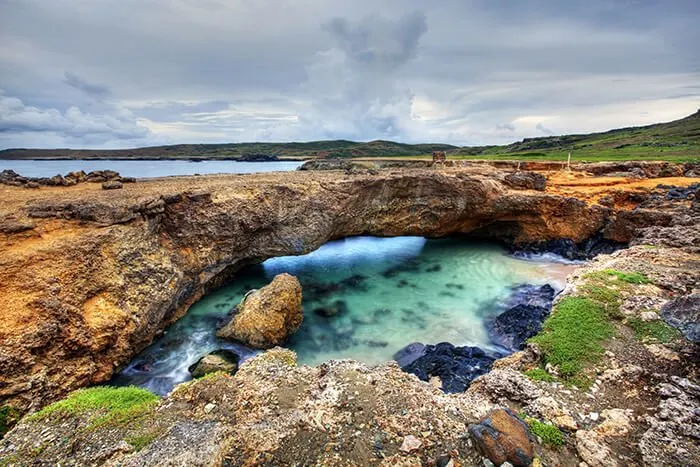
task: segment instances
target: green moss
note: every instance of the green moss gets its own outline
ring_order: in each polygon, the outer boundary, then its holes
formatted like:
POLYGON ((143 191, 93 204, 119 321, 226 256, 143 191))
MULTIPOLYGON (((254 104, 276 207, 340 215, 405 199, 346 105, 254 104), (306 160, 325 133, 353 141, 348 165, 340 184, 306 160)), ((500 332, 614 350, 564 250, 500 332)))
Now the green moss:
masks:
POLYGON ((158 396, 144 389, 132 386, 124 387, 111 387, 106 386, 81 389, 73 392, 65 399, 50 405, 35 414, 31 418, 37 420, 45 419, 54 415, 75 415, 88 414, 93 418, 92 425, 99 425, 112 422, 125 422, 138 417, 147 412, 158 402, 158 396))
POLYGON ((137 452, 141 450, 152 443, 162 432, 162 430, 152 430, 145 433, 136 434, 126 437, 125 441, 133 447, 133 452, 137 452))
POLYGON ((580 292, 588 298, 596 301, 604 305, 604 306, 608 312, 615 315, 623 301, 622 295, 619 290, 605 285, 597 285, 588 283, 579 287, 580 292))
POLYGON ((545 444, 556 447, 562 446, 565 442, 564 435, 556 426, 541 422, 539 420, 532 418, 527 418, 525 420, 529 427, 531 432, 542 440, 542 443, 545 444))
POLYGON ((638 318, 630 318, 627 323, 635 332, 638 339, 644 341, 654 340, 663 343, 668 343, 673 341, 680 337, 679 331, 660 320, 656 321, 645 322, 638 318))
POLYGON ((627 273, 620 271, 612 269, 607 269, 603 272, 616 277, 620 280, 627 283, 636 285, 643 284, 647 284, 652 282, 645 274, 637 272, 627 273))
POLYGON ((601 345, 602 341, 614 335, 613 327, 608 323, 606 310, 603 305, 588 298, 571 296, 563 299, 559 302, 551 316, 545 321, 542 332, 530 340, 540 346, 543 352, 545 362, 557 366, 563 379, 571 382, 583 369, 585 364, 597 361, 604 350, 601 345))
POLYGON ((16 422, 19 417, 19 412, 13 407, 9 405, 5 405, 0 407, 0 439, 4 436, 16 422))
POLYGON ((551 375, 543 369, 538 367, 524 372, 524 374, 533 380, 537 381, 552 382, 556 381, 556 378, 551 375))

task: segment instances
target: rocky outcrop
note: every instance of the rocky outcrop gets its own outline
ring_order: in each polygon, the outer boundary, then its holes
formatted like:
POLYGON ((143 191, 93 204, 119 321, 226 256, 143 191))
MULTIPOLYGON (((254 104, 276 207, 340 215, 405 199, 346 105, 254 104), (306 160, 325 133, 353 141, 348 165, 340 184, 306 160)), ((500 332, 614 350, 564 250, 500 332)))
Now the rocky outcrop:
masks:
POLYGON ((41 186, 72 186, 81 183, 102 183, 115 189, 119 183, 135 183, 135 179, 131 177, 123 177, 117 172, 110 170, 93 171, 89 173, 82 171, 70 172, 64 176, 59 174, 52 177, 25 177, 11 170, 7 169, 0 172, 0 184, 28 188, 38 188, 41 186))
POLYGON ((193 378, 199 378, 211 373, 220 372, 224 372, 230 374, 234 374, 238 368, 239 356, 235 353, 229 350, 221 349, 210 353, 204 356, 188 368, 189 371, 193 378))
POLYGON ((680 330, 688 340, 695 342, 700 342, 700 293, 683 296, 668 302, 661 308, 660 313, 664 320, 669 324, 680 330))
POLYGON ((248 293, 238 306, 232 319, 217 332, 217 336, 227 339, 238 340, 253 348, 270 348, 282 343, 299 328, 303 319, 301 285, 296 277, 284 273, 275 276, 272 282, 263 288, 248 293))
POLYGON ((241 176, 231 175, 141 180, 120 190, 102 190, 99 184, 81 183, 66 190, 58 186, 29 191, 12 186, 0 187, 0 293, 6 308, 0 316, 0 401, 27 410, 59 398, 72 389, 106 381, 168 325, 181 317, 200 296, 229 279, 240 267, 276 256, 308 253, 329 240, 354 235, 418 235, 436 237, 459 233, 483 235, 516 245, 567 238, 574 245, 582 245, 635 206, 604 206, 557 192, 549 181, 545 191, 513 189, 502 183, 506 173, 484 166, 451 169, 379 170, 373 173, 303 172, 241 176))

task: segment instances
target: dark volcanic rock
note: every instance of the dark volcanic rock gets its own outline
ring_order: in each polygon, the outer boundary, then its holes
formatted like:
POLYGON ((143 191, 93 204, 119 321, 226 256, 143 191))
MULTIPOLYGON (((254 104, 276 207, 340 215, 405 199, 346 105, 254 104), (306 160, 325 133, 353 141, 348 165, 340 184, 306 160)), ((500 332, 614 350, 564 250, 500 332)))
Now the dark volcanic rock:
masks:
POLYGON ((626 246, 625 242, 619 242, 603 238, 601 235, 596 235, 580 243, 577 243, 570 239, 558 239, 531 243, 514 245, 515 254, 536 254, 553 253, 570 260, 583 260, 590 259, 600 254, 609 254, 626 246))
POLYGON ((474 440, 478 449, 496 465, 501 465, 508 461, 515 467, 520 466, 524 467, 532 465, 534 453, 528 426, 509 409, 497 409, 492 412, 478 424, 469 425, 469 432, 474 440))
POLYGON ((667 323, 681 331, 687 339, 693 342, 700 342, 700 294, 691 294, 673 300, 665 304, 661 309, 661 315, 667 323))
POLYGON ((548 284, 540 287, 525 285, 516 288, 509 300, 509 308, 487 324, 490 338, 495 343, 513 351, 521 350, 528 339, 536 334, 541 330, 544 319, 550 314, 553 300, 556 294, 555 290, 548 284))
MULTIPOLYGON (((422 355, 403 367, 404 371, 414 374, 423 381, 428 381, 432 377, 439 377, 442 383, 442 390, 448 393, 464 392, 475 378, 489 371, 494 361, 504 355, 496 354, 489 354, 477 347, 456 347, 446 342, 435 345, 426 345, 422 355)), ((401 349, 395 356, 395 360, 407 361, 412 353, 411 350, 401 349)), ((415 351, 419 352, 417 344, 410 344, 415 347, 415 351)))

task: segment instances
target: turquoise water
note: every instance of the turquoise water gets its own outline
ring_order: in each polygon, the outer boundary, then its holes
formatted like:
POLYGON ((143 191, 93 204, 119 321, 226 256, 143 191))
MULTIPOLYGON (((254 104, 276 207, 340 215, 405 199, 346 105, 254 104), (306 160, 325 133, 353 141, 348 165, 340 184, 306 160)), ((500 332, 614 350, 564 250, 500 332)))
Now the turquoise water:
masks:
POLYGON ((483 320, 503 311, 498 302, 507 297, 511 288, 524 283, 535 284, 550 283, 559 288, 572 266, 545 259, 527 260, 511 257, 499 245, 452 239, 428 240, 418 237, 381 238, 357 237, 329 243, 305 256, 275 258, 241 271, 236 280, 205 297, 192 307, 188 315, 174 325, 131 363, 114 381, 118 384, 137 384, 165 394, 175 384, 189 379, 188 367, 203 355, 219 348, 234 349, 246 358, 254 354, 251 349, 215 337, 216 327, 251 288, 258 288, 268 283, 277 273, 286 272, 296 275, 302 284, 303 292, 304 320, 298 332, 291 337, 286 346, 297 352, 300 363, 314 365, 330 359, 350 358, 373 364, 390 360, 396 351, 412 342, 437 343, 446 341, 456 345, 489 346, 483 320), (329 318, 314 311, 330 307, 340 311, 329 318))
POLYGON ((0 160, 0 171, 10 169, 24 176, 31 177, 49 177, 59 174, 63 175, 69 172, 82 170, 86 172, 98 170, 115 170, 123 176, 144 178, 182 175, 228 173, 248 173, 295 170, 303 162, 293 161, 261 162, 216 161, 212 160, 196 162, 184 160, 141 160, 135 161, 113 160, 0 160))

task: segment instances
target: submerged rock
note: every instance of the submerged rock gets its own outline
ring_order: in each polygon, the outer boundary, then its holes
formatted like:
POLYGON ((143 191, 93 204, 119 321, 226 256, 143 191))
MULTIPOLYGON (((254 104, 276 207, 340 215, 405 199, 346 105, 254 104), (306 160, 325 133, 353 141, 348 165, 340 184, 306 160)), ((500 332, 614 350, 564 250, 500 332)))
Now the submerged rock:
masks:
POLYGON ((496 409, 478 423, 469 426, 469 432, 474 440, 477 447, 494 465, 500 466, 507 462, 515 466, 530 466, 533 460, 534 452, 528 426, 509 409, 496 409))
POLYGON ((555 289, 548 284, 539 287, 527 285, 518 287, 514 292, 509 301, 509 308, 486 324, 491 339, 494 343, 514 351, 523 349, 527 340, 539 332, 546 317, 550 314, 553 300, 556 294, 555 289))
POLYGON ((320 316, 327 317, 332 317, 338 315, 343 314, 348 311, 347 303, 342 300, 336 300, 331 304, 327 306, 318 307, 313 310, 314 313, 320 316))
POLYGON ((284 273, 276 276, 270 284, 247 295, 238 306, 238 310, 230 322, 217 332, 217 336, 224 338, 237 340, 255 348, 270 348, 285 341, 287 337, 298 329, 303 319, 302 306, 302 294, 301 285, 295 276, 284 273))
POLYGON ((415 343, 410 345, 411 349, 406 348, 399 351, 395 357, 404 371, 414 374, 423 381, 428 381, 433 377, 438 377, 442 383, 441 387, 443 391, 450 393, 464 392, 475 378, 488 372, 494 361, 502 355, 494 354, 489 354, 477 347, 456 347, 446 342, 435 345, 426 345, 422 350, 422 355, 412 360, 413 356, 421 352, 420 345, 415 343), (401 362, 411 361, 409 363, 401 366, 401 362))
POLYGON ((189 367, 188 370, 194 378, 198 378, 210 373, 221 371, 231 374, 234 374, 238 368, 239 356, 233 351, 224 349, 220 349, 206 355, 201 358, 194 364, 189 367))

